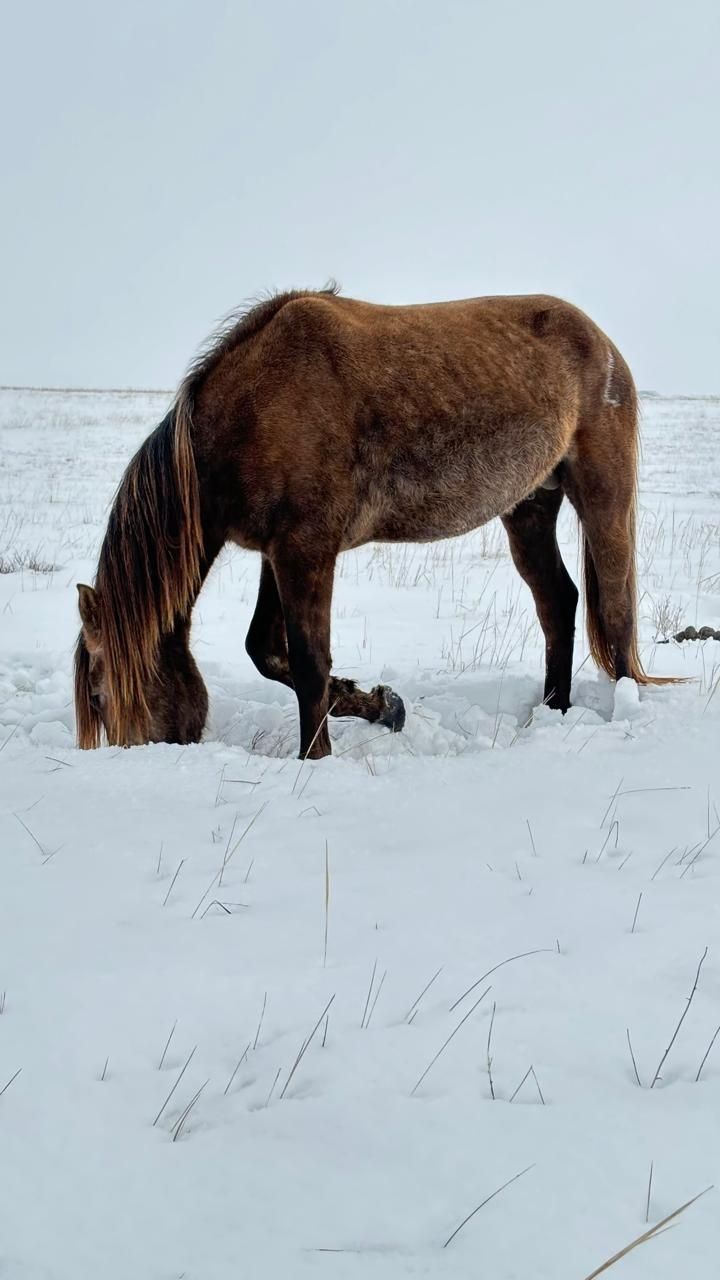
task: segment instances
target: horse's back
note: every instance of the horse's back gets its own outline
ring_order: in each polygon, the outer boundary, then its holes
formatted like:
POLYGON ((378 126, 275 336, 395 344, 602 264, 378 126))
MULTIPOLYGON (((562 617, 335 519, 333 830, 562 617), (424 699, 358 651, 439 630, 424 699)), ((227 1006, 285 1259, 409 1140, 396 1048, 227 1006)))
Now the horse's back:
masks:
POLYGON ((310 293, 293 297, 273 318, 275 331, 266 335, 273 340, 280 328, 285 338, 291 329, 333 332, 345 341, 361 343, 393 341, 418 343, 424 339, 439 343, 460 339, 482 338, 496 349, 521 337, 534 341, 544 339, 546 343, 567 341, 576 348, 577 354, 587 356, 607 339, 595 323, 578 307, 552 295, 490 295, 455 300, 397 305, 372 302, 330 293, 310 293))
POLYGON ((332 294, 308 294, 291 299, 257 337, 251 358, 259 373, 265 366, 265 385, 275 390, 283 376, 296 383, 309 374, 325 395, 336 392, 339 378, 345 398, 382 398, 386 405, 396 399, 405 404, 421 400, 427 413, 456 397, 505 398, 507 411, 544 404, 567 405, 576 395, 591 396, 605 372, 610 341, 592 320, 577 307, 551 295, 492 296, 397 306, 363 301, 332 294))
MULTIPOLYGON (((226 424, 215 440, 243 476, 244 501, 258 511, 252 525, 269 529, 282 509, 289 524, 313 509, 346 547, 370 540, 428 540, 462 533, 512 508, 545 479, 568 453, 588 401, 600 394, 611 348, 604 334, 578 309, 552 296, 486 297, 449 302, 387 306, 326 294, 294 295, 210 375, 208 409, 215 400, 214 422, 226 424)), ((264 536, 259 531, 252 545, 260 545, 264 536)))

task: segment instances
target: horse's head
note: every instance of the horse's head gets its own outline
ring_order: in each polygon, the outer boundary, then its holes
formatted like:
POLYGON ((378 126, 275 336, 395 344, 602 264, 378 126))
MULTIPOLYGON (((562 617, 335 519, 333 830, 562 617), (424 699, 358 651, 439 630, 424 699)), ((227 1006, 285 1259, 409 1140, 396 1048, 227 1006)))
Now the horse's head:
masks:
POLYGON ((79 609, 82 625, 75 653, 75 701, 79 746, 83 748, 99 747, 103 728, 110 745, 131 746, 151 742, 192 743, 200 740, 208 712, 207 691, 189 648, 187 622, 177 622, 172 632, 160 637, 154 661, 143 669, 136 653, 118 652, 113 643, 115 633, 98 591, 87 585, 78 584, 79 609))

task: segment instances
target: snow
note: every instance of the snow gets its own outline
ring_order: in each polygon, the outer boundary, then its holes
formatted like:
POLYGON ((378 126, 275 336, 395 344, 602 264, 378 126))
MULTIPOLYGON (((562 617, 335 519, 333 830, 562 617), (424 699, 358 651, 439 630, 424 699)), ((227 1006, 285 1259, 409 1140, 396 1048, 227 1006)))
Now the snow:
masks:
MULTIPOLYGON (((336 585, 333 645, 335 671, 395 686, 409 708, 405 733, 394 736, 361 722, 332 722, 333 759, 300 764, 293 696, 258 677, 243 651, 259 570, 253 556, 227 551, 198 602, 192 645, 210 688, 212 722, 203 744, 78 753, 73 746, 71 654, 77 627, 75 581, 91 581, 110 499, 127 459, 167 405, 160 394, 0 392, 0 564, 38 565, 0 573, 0 1091, 0 1136, 0 1274, 2 1280, 308 1278, 487 1277, 497 1280, 580 1280, 644 1230, 652 1160, 651 1224, 720 1178, 720 1037, 695 1078, 720 1019, 720 790, 718 774, 720 643, 655 644, 685 624, 720 626, 720 401, 645 399, 639 561, 643 660, 652 671, 691 676, 693 683, 640 690, 596 673, 579 631, 573 708, 565 718, 542 706, 542 651, 531 599, 511 566, 500 526, 436 546, 367 548, 342 558, 336 585), (697 990, 655 1088, 649 1086, 683 1012, 706 946, 697 990), (532 1169, 486 1204, 444 1249, 442 1244, 479 1203, 528 1165, 532 1169), (635 1082, 628 1030, 643 1087, 635 1082)), ((712 1191, 681 1218, 677 1229, 618 1262, 617 1273, 638 1280, 713 1276, 720 1249, 720 1214, 712 1191)), ((569 512, 561 525, 566 561, 577 577, 576 528, 569 512)))

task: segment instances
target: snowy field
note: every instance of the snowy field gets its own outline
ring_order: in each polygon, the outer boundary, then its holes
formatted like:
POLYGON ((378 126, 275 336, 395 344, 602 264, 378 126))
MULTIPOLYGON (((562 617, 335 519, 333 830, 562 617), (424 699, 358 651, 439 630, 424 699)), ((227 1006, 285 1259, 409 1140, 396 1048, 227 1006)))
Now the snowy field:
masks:
MULTIPOLYGON (((511 566, 501 525, 435 546, 369 548, 344 556, 338 569, 333 632, 334 669, 364 683, 389 682, 407 699, 407 731, 394 737, 363 722, 332 722, 333 759, 300 765, 294 697, 259 678, 243 651, 260 568, 255 557, 232 551, 216 567, 197 607, 193 647, 210 689, 212 722, 203 745, 78 753, 73 744, 71 654, 77 627, 75 581, 91 581, 110 498, 131 452, 166 410, 162 394, 1 392, 0 410, 0 1274, 3 1280, 371 1280, 424 1277, 500 1280, 584 1280, 611 1255, 720 1177, 720 1008, 720 642, 658 644, 686 624, 720 626, 720 400, 644 398, 639 550, 642 652, 649 670, 692 677, 688 685, 643 691, 636 707, 591 666, 579 631, 573 708, 565 718, 542 707, 542 650, 531 599, 511 566), (521 1171, 529 1170, 485 1204, 444 1247, 468 1214, 521 1171)), ((620 1260, 610 1274, 634 1280, 711 1280, 720 1258, 720 1191, 710 1191, 664 1234, 620 1260)), ((566 563, 577 579, 575 520, 564 515, 566 563)))

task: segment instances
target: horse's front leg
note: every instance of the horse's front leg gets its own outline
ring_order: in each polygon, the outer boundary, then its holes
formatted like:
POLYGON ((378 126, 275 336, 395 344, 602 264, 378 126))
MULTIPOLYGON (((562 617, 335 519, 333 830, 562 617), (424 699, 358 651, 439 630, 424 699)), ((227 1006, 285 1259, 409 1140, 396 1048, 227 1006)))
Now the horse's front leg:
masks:
MULTIPOLYGON (((288 658, 288 650, 283 612, 273 569, 269 560, 263 556, 257 603, 246 640, 246 651, 261 674, 267 678, 293 687, 288 658)), ((387 686, 380 684, 367 693, 352 680, 331 675, 329 679, 329 712, 332 717, 360 717, 371 723, 378 723, 398 733, 403 727, 405 722, 405 709, 401 698, 387 686)))
POLYGON ((319 759, 332 753, 327 721, 329 712, 330 624, 335 555, 323 555, 309 549, 285 545, 273 552, 271 559, 285 621, 289 669, 299 706, 300 726, 300 758, 319 759))

